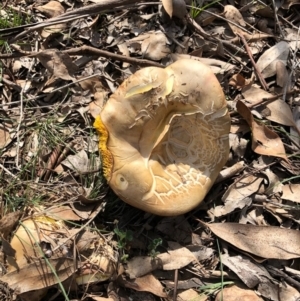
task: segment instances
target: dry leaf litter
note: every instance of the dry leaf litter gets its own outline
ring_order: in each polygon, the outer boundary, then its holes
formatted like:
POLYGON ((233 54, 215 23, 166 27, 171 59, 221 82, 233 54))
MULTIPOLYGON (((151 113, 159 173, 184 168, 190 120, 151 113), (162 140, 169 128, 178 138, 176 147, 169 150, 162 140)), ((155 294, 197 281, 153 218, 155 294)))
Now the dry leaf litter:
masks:
POLYGON ((300 121, 299 76, 299 1, 202 1, 164 0, 160 3, 125 0, 50 1, 6 0, 0 6, 1 79, 0 84, 0 300, 52 300, 176 300, 255 301, 260 300, 295 301, 300 299, 300 210, 300 121), (108 98, 126 78, 144 66, 164 67, 183 58, 193 59, 208 65, 217 77, 225 93, 232 123, 229 138, 231 151, 227 162, 209 193, 199 207, 183 216, 171 217, 157 217, 124 204, 110 190, 102 175, 102 164, 98 151, 98 137, 93 127, 93 122, 108 98))

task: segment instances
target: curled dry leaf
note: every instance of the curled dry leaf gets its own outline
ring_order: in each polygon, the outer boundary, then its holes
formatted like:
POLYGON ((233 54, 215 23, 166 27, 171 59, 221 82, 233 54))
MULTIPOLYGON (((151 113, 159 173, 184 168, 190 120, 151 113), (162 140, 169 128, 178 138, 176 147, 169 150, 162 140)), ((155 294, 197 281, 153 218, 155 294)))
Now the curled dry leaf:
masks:
MULTIPOLYGON (((203 294, 199 295, 200 294, 196 291, 192 289, 190 289, 183 291, 178 294, 178 299, 176 300, 185 301, 204 301, 208 300, 208 296, 203 294)), ((225 299, 223 300, 225 301, 225 299)))
MULTIPOLYGON (((33 219, 28 219, 22 222, 22 223, 18 228, 11 240, 11 246, 16 252, 14 258, 10 257, 7 258, 8 262, 8 272, 21 269, 36 258, 43 258, 43 251, 41 246, 42 242, 53 243, 53 240, 50 238, 54 231, 60 230, 62 234, 63 230, 63 221, 57 221, 49 217, 40 216, 33 219)), ((52 245, 53 249, 56 245, 52 245)))
POLYGON ((257 192, 260 186, 263 179, 252 175, 249 175, 234 183, 229 187, 225 193, 222 198, 224 205, 217 206, 209 210, 209 214, 213 217, 219 217, 230 213, 239 208, 240 210, 246 206, 250 206, 252 202, 251 198, 248 197, 257 192))
POLYGON ((227 202, 223 205, 213 207, 215 208, 210 209, 208 213, 210 216, 213 221, 215 216, 216 217, 224 216, 232 212, 237 209, 243 209, 244 207, 248 207, 250 206, 252 202, 251 198, 247 197, 237 201, 231 200, 225 201, 227 202))
POLYGON ((164 288, 160 282, 151 274, 147 274, 147 275, 133 279, 134 280, 126 280, 120 277, 118 282, 125 287, 133 289, 137 291, 142 291, 149 292, 153 294, 162 298, 167 298, 167 294, 164 292, 164 288))
POLYGON ((8 145, 11 141, 10 135, 9 132, 5 126, 1 125, 0 126, 0 149, 3 148, 8 145))
POLYGON ((49 2, 42 6, 38 6, 34 8, 43 13, 48 17, 50 18, 58 16, 64 13, 65 11, 64 7, 62 6, 60 2, 56 1, 49 1, 49 2))
POLYGON ((61 52, 55 49, 47 49, 36 54, 37 57, 41 63, 49 72, 55 76, 64 80, 75 80, 74 75, 74 73, 78 71, 78 69, 77 65, 72 62, 72 60, 68 54, 64 53, 61 52))
MULTIPOLYGON (((265 118, 269 120, 283 125, 296 127, 296 126, 290 106, 287 103, 280 99, 276 99, 271 102, 269 102, 265 105, 261 106, 262 108, 267 107, 269 110, 269 114, 265 118)), ((266 99, 273 99, 274 95, 264 90, 254 86, 251 86, 243 88, 242 93, 247 102, 251 104, 251 106, 257 105, 262 102, 266 99)), ((260 108, 258 106, 257 111, 261 112, 260 108)))
POLYGON ((247 175, 246 173, 246 176, 231 185, 227 190, 223 196, 222 199, 223 202, 234 201, 238 201, 243 199, 257 192, 263 179, 263 178, 252 175, 247 175))
POLYGON ((216 295, 216 297, 215 301, 224 301, 228 300, 233 301, 241 301, 239 300, 248 301, 263 301, 263 299, 256 294, 253 290, 251 290, 244 286, 240 285, 234 285, 226 287, 216 295))
POLYGON ((261 55, 256 64, 259 70, 264 78, 267 78, 276 74, 276 65, 278 61, 281 61, 286 67, 288 57, 289 55, 289 45, 286 41, 282 41, 267 50, 261 55))
POLYGON ((179 269, 187 265, 193 261, 197 260, 195 256, 191 251, 184 247, 180 247, 175 250, 169 250, 168 252, 160 254, 154 258, 150 257, 141 256, 132 258, 127 264, 128 270, 126 271, 131 279, 143 276, 156 269, 171 270, 179 269))
POLYGON ((261 172, 266 175, 268 179, 268 186, 265 192, 263 192, 267 195, 271 195, 282 191, 282 187, 283 185, 280 180, 278 176, 268 168, 261 172))
MULTIPOLYGON (((86 256, 82 256, 81 260, 82 262, 81 266, 76 276, 76 283, 80 285, 84 284, 88 284, 96 282, 106 281, 115 273, 116 269, 116 264, 117 260, 114 259, 114 252, 111 246, 107 245, 102 241, 98 239, 101 245, 101 248, 94 248, 93 252, 87 259, 86 256)), ((89 238, 89 240, 93 240, 94 242, 91 246, 86 246, 85 249, 88 247, 89 251, 93 249, 93 245, 95 244, 95 238, 89 238)), ((80 240, 81 246, 84 244, 83 239, 80 240)))
POLYGON ((51 259, 45 260, 41 259, 33 263, 24 265, 19 271, 15 270, 1 277, 0 280, 9 284, 10 288, 14 289, 17 294, 20 294, 36 290, 42 290, 65 280, 70 277, 75 273, 75 269, 74 262, 73 258, 60 257, 60 258, 51 259), (53 272, 53 267, 55 270, 56 275, 53 272))
MULTIPOLYGON (((48 17, 51 18, 56 17, 64 13, 65 11, 64 7, 62 6, 60 2, 56 1, 49 1, 49 2, 42 6, 40 6, 36 7, 36 9, 43 13, 48 17)), ((50 26, 46 27, 42 30, 41 35, 44 38, 46 38, 53 33, 60 32, 66 27, 66 23, 60 23, 62 24, 57 24, 50 26)))
POLYGON ((283 284, 280 290, 279 291, 278 297, 279 301, 284 300, 295 301, 299 301, 300 297, 299 288, 298 286, 298 290, 295 288, 289 285, 283 281, 283 284))
MULTIPOLYGON (((97 295, 89 294, 87 294, 85 295, 95 301, 116 301, 116 299, 112 298, 100 297, 97 295)), ((94 1, 91 2, 97 2, 98 0, 94 1)))
POLYGON ((263 258, 274 259, 291 259, 300 257, 300 232, 296 230, 280 228, 279 227, 246 225, 235 223, 217 223, 213 224, 206 224, 206 226, 210 228, 213 233, 222 239, 234 246, 234 247, 263 258))
POLYGON ((291 126, 296 127, 290 107, 287 103, 279 99, 276 100, 271 102, 266 105, 266 106, 270 111, 270 115, 266 116, 266 119, 276 122, 283 125, 291 126))
POLYGON ((282 158, 288 162, 288 158, 287 158, 283 144, 279 136, 274 132, 267 127, 268 126, 258 124, 254 119, 249 109, 240 99, 237 103, 237 110, 242 117, 247 121, 252 130, 252 150, 257 153, 262 155, 273 156, 282 158))
MULTIPOLYGON (((76 237, 76 249, 80 258, 80 269, 75 276, 76 282, 80 284, 103 281, 108 280, 115 271, 115 262, 113 249, 104 242, 99 236, 87 231, 74 230, 74 229, 69 230, 59 216, 47 215, 37 215, 22 222, 11 240, 11 246, 15 251, 14 256, 8 256, 8 272, 7 277, 11 276, 15 276, 14 272, 20 271, 23 276, 23 270, 32 272, 32 278, 35 279, 39 275, 41 284, 36 285, 35 289, 41 288, 45 289, 56 283, 54 275, 48 282, 47 279, 49 277, 47 269, 43 275, 44 264, 47 264, 46 258, 53 261, 57 258, 64 259, 67 263, 71 256, 72 270, 67 267, 61 267, 62 279, 63 282, 64 278, 65 268, 67 268, 68 276, 72 276, 71 271, 75 273, 73 258, 74 240, 76 237)), ((18 277, 19 286, 33 286, 35 282, 31 283, 31 278, 21 281, 18 277)), ((59 267, 55 267, 56 271, 59 273, 59 267)), ((27 291, 22 288, 22 293, 27 291)), ((28 288, 25 289, 32 290, 28 288)))
POLYGON ((89 171, 90 166, 89 165, 89 159, 87 154, 85 150, 81 150, 81 151, 74 155, 70 155, 64 160, 60 163, 75 171, 79 173, 85 172, 89 171))
POLYGON ((147 37, 149 38, 144 39, 141 46, 141 50, 144 57, 149 59, 156 60, 160 60, 165 57, 170 53, 170 49, 167 45, 167 39, 165 35, 161 32, 156 32, 158 33, 152 33, 147 37))
POLYGON ((237 8, 232 5, 226 5, 224 8, 224 15, 227 20, 231 21, 232 22, 228 22, 228 24, 233 32, 234 33, 236 34, 237 33, 243 34, 244 32, 242 29, 237 26, 232 23, 234 23, 245 28, 246 24, 243 18, 243 17, 237 8))
POLYGON ((289 90, 288 84, 289 80, 289 73, 286 66, 283 62, 279 60, 279 61, 276 62, 276 81, 277 85, 283 88, 286 87, 288 87, 287 91, 288 90, 289 90))
POLYGON ((4 215, 0 221, 0 234, 2 234, 4 238, 7 238, 11 233, 17 225, 23 213, 20 211, 16 211, 14 212, 9 213, 5 215, 4 215))
POLYGON ((167 13, 170 17, 171 19, 173 15, 173 0, 162 0, 162 3, 163 7, 167 13))
POLYGON ((282 187, 282 193, 283 193, 281 197, 282 199, 287 200, 298 203, 300 203, 300 184, 287 184, 282 187))
POLYGON ((162 0, 163 7, 171 19, 174 16, 179 18, 183 18, 186 14, 187 12, 186 8, 186 4, 185 0, 162 0))
POLYGON ((67 205, 60 205, 58 206, 52 207, 48 209, 47 210, 47 214, 55 219, 67 220, 74 221, 79 221, 83 219, 75 213, 74 210, 67 205))
POLYGON ((229 86, 230 85, 234 88, 239 90, 243 88, 251 83, 251 80, 247 79, 245 79, 242 75, 238 73, 239 74, 235 74, 230 78, 229 82, 229 86))

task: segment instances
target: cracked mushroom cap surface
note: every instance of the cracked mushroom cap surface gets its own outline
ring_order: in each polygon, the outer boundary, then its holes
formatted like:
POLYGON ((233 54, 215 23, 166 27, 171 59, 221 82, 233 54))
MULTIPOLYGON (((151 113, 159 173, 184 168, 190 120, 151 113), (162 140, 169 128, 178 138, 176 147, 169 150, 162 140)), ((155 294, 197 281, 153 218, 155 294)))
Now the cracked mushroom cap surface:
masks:
POLYGON ((200 204, 213 184, 220 171, 228 159, 229 149, 229 142, 230 118, 222 89, 217 79, 209 67, 195 60, 184 59, 177 61, 165 68, 149 67, 141 69, 124 81, 106 103, 94 125, 100 136, 99 146, 102 160, 104 174, 111 188, 125 202, 135 207, 154 214, 165 216, 174 216, 188 212, 200 204))

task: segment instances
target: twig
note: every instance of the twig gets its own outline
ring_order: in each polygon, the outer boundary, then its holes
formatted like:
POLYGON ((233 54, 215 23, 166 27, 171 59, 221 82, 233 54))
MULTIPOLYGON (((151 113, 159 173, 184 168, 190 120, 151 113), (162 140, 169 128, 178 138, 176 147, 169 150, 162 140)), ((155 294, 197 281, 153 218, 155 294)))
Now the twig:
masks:
POLYGON ((176 301, 177 300, 177 296, 178 280, 178 269, 175 269, 174 278, 174 288, 173 297, 173 301, 176 301))
POLYGON ((160 30, 173 42, 177 45, 183 49, 187 48, 186 47, 180 43, 169 33, 162 27, 164 26, 159 25, 160 30))
MULTIPOLYGON (((163 65, 153 61, 145 59, 142 59, 131 57, 126 56, 118 54, 96 48, 84 45, 84 46, 76 48, 74 48, 62 51, 62 53, 66 53, 70 55, 86 55, 97 56, 97 57, 101 56, 107 58, 113 59, 132 64, 139 65, 143 67, 148 66, 160 67, 164 67, 163 65)), ((0 54, 0 59, 18 58, 21 57, 26 56, 33 57, 37 55, 37 52, 25 52, 27 53, 19 52, 21 53, 4 54, 0 54)))
POLYGON ((238 33, 236 33, 241 39, 244 45, 249 57, 254 69, 257 76, 262 86, 266 91, 268 90, 268 86, 260 71, 259 71, 257 66, 253 58, 251 51, 245 38, 242 34, 238 33))
POLYGON ((286 282, 297 288, 299 291, 300 289, 300 283, 296 280, 289 276, 285 273, 275 267, 274 267, 270 265, 266 265, 266 267, 269 272, 272 276, 283 278, 286 282))
POLYGON ((244 169, 244 161, 240 161, 232 166, 225 169, 221 171, 215 182, 215 184, 225 180, 232 177, 240 172, 244 169))
POLYGON ((55 247, 52 251, 53 253, 64 245, 65 245, 66 242, 72 239, 86 227, 91 223, 100 212, 103 208, 103 203, 104 202, 100 203, 96 209, 92 214, 92 215, 87 222, 80 227, 77 231, 73 231, 75 232, 67 238, 60 244, 55 247))
POLYGON ((16 176, 13 174, 6 168, 0 163, 0 168, 9 175, 13 178, 16 179, 18 179, 17 176, 16 176))
POLYGON ((242 53, 240 54, 246 55, 247 53, 241 48, 227 41, 223 40, 211 35, 208 35, 202 28, 195 20, 190 17, 192 16, 187 15, 187 17, 186 17, 188 22, 196 31, 198 33, 203 37, 208 40, 217 43, 221 43, 226 46, 231 48, 232 49, 237 53, 242 53))
POLYGON ((140 59, 117 54, 107 51, 88 46, 84 45, 84 46, 77 48, 70 49, 62 51, 62 53, 66 53, 70 55, 85 55, 100 56, 117 60, 121 60, 120 61, 138 65, 143 66, 147 66, 164 67, 164 66, 156 62, 151 61, 146 59, 140 59))
MULTIPOLYGON (((274 24, 275 29, 277 25, 278 27, 282 38, 286 37, 285 36, 281 27, 280 24, 278 17, 277 11, 278 13, 278 6, 277 8, 274 0, 272 0, 272 2, 274 13, 274 17, 276 21, 274 24)), ((276 33, 276 30, 275 31, 276 33)))

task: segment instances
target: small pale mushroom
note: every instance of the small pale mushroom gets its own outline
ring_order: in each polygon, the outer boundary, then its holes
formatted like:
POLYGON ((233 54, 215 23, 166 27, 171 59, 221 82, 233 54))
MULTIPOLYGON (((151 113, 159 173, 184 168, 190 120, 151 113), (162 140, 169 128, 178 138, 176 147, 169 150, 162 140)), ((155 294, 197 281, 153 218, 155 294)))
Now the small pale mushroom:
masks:
POLYGON ((102 158, 104 175, 113 191, 125 202, 135 207, 154 214, 165 216, 174 216, 188 212, 200 204, 212 186, 220 171, 228 159, 229 149, 229 138, 230 120, 223 91, 217 79, 209 67, 195 60, 184 59, 175 62, 164 69, 156 67, 149 67, 141 69, 124 81, 116 91, 109 99, 94 124, 100 136, 99 147, 102 158))

